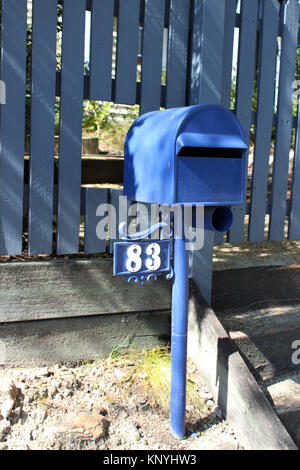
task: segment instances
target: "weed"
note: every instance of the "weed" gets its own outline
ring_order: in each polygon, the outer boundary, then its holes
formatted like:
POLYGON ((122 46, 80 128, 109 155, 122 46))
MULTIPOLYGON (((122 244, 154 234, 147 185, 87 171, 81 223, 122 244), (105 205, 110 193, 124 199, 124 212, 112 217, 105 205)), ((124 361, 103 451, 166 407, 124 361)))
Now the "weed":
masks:
POLYGON ((109 358, 110 361, 115 361, 122 357, 122 351, 128 348, 132 340, 132 335, 128 335, 123 341, 123 342, 115 346, 112 351, 109 358))

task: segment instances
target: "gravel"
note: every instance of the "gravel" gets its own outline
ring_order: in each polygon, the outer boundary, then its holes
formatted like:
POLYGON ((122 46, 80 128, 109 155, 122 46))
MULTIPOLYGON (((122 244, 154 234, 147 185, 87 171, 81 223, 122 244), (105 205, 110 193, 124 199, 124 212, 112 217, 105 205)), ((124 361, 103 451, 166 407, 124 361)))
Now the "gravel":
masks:
POLYGON ((120 366, 112 365, 109 360, 88 363, 74 364, 57 364, 52 367, 34 368, 1 368, 0 373, 0 405, 10 398, 9 390, 14 390, 14 405, 7 419, 0 415, 0 449, 57 450, 66 449, 131 450, 175 450, 224 449, 235 450, 241 447, 232 429, 226 420, 222 420, 222 414, 193 364, 189 364, 189 375, 201 400, 200 410, 189 404, 187 405, 186 418, 187 437, 183 440, 176 439, 170 431, 168 414, 154 401, 150 390, 145 388, 143 379, 137 379, 131 386, 121 381, 131 366, 120 366))

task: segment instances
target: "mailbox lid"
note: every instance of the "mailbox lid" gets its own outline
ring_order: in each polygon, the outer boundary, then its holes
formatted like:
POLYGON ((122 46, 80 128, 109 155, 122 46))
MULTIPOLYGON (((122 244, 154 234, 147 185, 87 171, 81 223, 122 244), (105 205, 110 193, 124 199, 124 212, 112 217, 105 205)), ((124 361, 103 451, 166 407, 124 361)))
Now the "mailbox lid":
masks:
POLYGON ((193 156, 197 156, 197 149, 199 156, 205 156, 205 149, 217 149, 218 156, 231 157, 233 153, 237 156, 242 156, 248 147, 246 143, 244 133, 238 120, 234 114, 228 109, 219 105, 202 105, 190 112, 182 122, 178 130, 176 141, 176 156, 188 156, 189 150, 194 149, 193 156), (224 149, 223 155, 219 149, 224 149), (231 148, 234 152, 230 152, 231 148))

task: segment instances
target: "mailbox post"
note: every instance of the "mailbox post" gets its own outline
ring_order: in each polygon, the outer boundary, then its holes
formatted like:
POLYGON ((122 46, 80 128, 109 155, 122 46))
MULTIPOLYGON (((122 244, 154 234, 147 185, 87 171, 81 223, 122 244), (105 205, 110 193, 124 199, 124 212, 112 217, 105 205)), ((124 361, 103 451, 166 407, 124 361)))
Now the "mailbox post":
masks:
MULTIPOLYGON (((232 224, 232 212, 228 206, 244 203, 246 171, 246 162, 245 158, 247 147, 243 131, 239 121, 230 110, 218 105, 200 105, 153 112, 140 116, 133 124, 128 132, 125 143, 124 178, 124 194, 131 200, 148 203, 172 206, 204 206, 204 228, 221 232, 226 232, 232 224)), ((136 282, 154 279, 160 274, 166 274, 167 279, 173 278, 172 305, 171 372, 170 421, 172 431, 178 438, 183 438, 185 433, 187 335, 188 301, 188 257, 185 238, 186 226, 183 210, 179 237, 175 228, 173 248, 173 269, 170 260, 171 247, 166 240, 154 241, 140 241, 159 227, 154 227, 144 232, 128 236, 121 226, 121 236, 127 241, 115 243, 114 275, 121 275, 136 282)))
POLYGON ((170 405, 170 423, 171 429, 176 436, 183 438, 185 433, 186 386, 187 339, 188 309, 188 253, 185 246, 184 227, 184 214, 183 217, 182 238, 175 238, 173 248, 174 272, 172 294, 172 312, 171 335, 171 382, 170 405))

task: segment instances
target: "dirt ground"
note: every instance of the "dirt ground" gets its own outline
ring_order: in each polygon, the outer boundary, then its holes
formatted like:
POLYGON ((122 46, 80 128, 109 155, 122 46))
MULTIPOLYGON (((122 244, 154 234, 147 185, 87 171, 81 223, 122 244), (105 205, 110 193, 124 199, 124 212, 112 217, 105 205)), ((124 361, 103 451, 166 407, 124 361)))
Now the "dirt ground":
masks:
POLYGON ((279 266, 288 265, 300 265, 300 241, 291 241, 285 240, 283 241, 270 241, 234 244, 227 243, 220 245, 216 245, 214 248, 214 270, 235 269, 259 266, 270 266, 275 265, 279 266))
POLYGON ((5 450, 21 449, 36 450, 84 449, 113 450, 178 450, 221 449, 236 450, 241 448, 233 430, 226 421, 221 419, 221 414, 193 364, 189 363, 188 377, 201 401, 199 407, 187 404, 186 421, 187 438, 179 440, 171 435, 168 414, 154 401, 150 390, 145 388, 143 378, 137 379, 131 386, 123 380, 131 365, 116 365, 107 360, 79 364, 57 365, 40 369, 17 369, 1 368, 0 373, 0 403, 1 407, 0 426, 0 449, 5 450))

